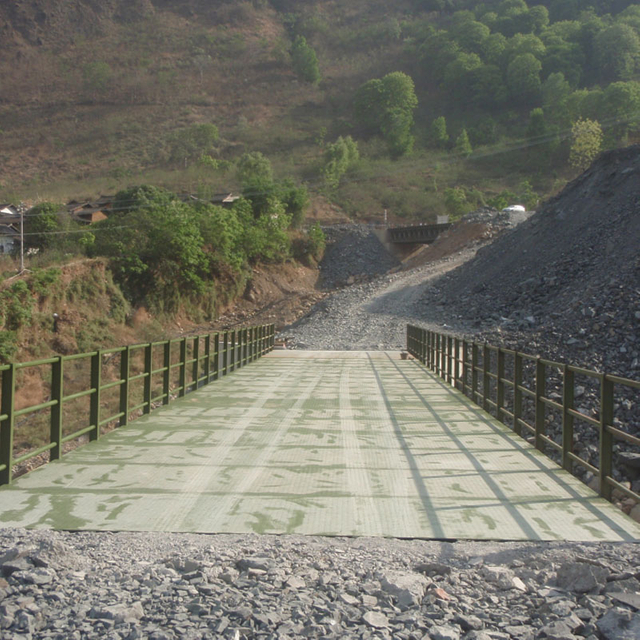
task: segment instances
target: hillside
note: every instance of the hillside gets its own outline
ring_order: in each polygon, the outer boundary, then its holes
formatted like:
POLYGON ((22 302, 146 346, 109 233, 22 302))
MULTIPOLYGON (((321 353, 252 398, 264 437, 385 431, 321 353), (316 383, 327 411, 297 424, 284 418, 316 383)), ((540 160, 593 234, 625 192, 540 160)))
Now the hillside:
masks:
POLYGON ((488 2, 403 0, 391 4, 377 0, 246 1, 164 0, 20 0, 0 6, 3 55, 0 64, 0 131, 3 153, 0 201, 62 200, 114 192, 129 185, 146 182, 204 194, 238 187, 234 163, 245 152, 259 150, 270 158, 278 175, 294 175, 309 186, 316 200, 320 193, 354 216, 379 218, 387 208, 392 218, 428 218, 447 211, 457 216, 486 202, 496 206, 517 199, 533 207, 540 197, 556 192, 575 171, 568 163, 571 127, 580 117, 599 121, 604 132, 603 145, 613 147, 637 137, 638 86, 639 14, 631 2, 582 2, 578 8, 551 0, 534 6, 518 0, 488 2), (354 109, 359 86, 397 71, 412 78, 418 105, 413 111, 382 114, 373 125, 354 109), (327 165, 339 150, 330 147, 341 136, 351 136, 358 146, 360 159, 342 167, 335 183, 327 183, 327 165), (302 37, 318 59, 319 81, 307 82, 296 67, 292 45, 302 37), (185 153, 181 144, 196 124, 214 124, 220 134, 215 145, 185 153), (401 145, 390 155, 388 147, 394 135, 401 145), (433 125, 439 117, 446 118, 446 131, 433 125))

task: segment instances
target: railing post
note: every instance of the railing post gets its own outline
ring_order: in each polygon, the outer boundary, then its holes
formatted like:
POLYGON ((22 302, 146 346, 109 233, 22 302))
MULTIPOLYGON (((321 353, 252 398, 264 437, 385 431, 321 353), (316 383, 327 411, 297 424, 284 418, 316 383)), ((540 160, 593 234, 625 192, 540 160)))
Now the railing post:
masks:
POLYGON ((429 331, 429 366, 432 371, 437 371, 436 348, 436 343, 435 345, 436 337, 434 331, 429 331))
POLYGON ((447 360, 447 373, 446 380, 450 386, 452 382, 453 356, 453 340, 451 336, 447 336, 446 340, 447 360))
POLYGON ((462 339, 462 356, 461 361, 462 365, 461 369, 462 373, 462 391, 463 395, 466 395, 467 379, 467 343, 466 339, 462 339))
POLYGON ((180 356, 179 379, 179 389, 178 393, 179 397, 185 396, 186 392, 186 371, 187 349, 187 341, 186 337, 181 339, 180 344, 180 356))
POLYGON ((439 344, 440 352, 440 377, 446 380, 446 340, 444 335, 440 333, 440 340, 439 344))
POLYGON ((230 366, 230 370, 231 372, 235 371, 236 359, 236 348, 237 350, 236 341, 236 329, 231 332, 231 343, 230 366))
POLYGON ((472 344, 472 394, 471 398, 473 402, 477 404, 478 377, 478 346, 474 341, 472 344))
POLYGON ((600 426, 600 456, 599 465, 600 495, 604 498, 610 501, 612 500, 612 488, 607 479, 612 476, 613 466, 613 439, 612 434, 608 431, 608 427, 612 426, 614 415, 614 383, 609 380, 607 376, 603 374, 601 378, 600 426))
POLYGON ((164 370, 163 375, 163 405, 168 405, 170 401, 170 384, 171 362, 171 340, 168 340, 164 346, 164 359, 163 366, 164 370))
POLYGON ((193 352, 192 357, 194 361, 192 368, 192 375, 193 379, 194 391, 198 389, 198 384, 200 368, 200 340, 199 336, 195 336, 193 340, 193 352))
POLYGON ((520 387, 522 386, 523 378, 523 362, 522 355, 515 351, 514 358, 514 392, 513 431, 518 435, 522 435, 522 427, 520 423, 520 420, 522 416, 522 403, 523 395, 520 387))
POLYGON ((100 416, 101 394, 101 382, 102 354, 99 349, 91 358, 91 387, 95 392, 91 395, 90 406, 90 424, 95 426, 94 430, 90 432, 90 440, 93 441, 100 439, 100 416))
POLYGON ((215 332, 214 337, 214 357, 213 380, 219 380, 220 362, 220 334, 215 332))
POLYGON ((10 484, 12 480, 14 420, 15 398, 15 379, 16 377, 15 366, 12 362, 8 369, 2 372, 2 396, 0 408, 0 413, 7 416, 5 420, 0 423, 0 465, 4 465, 4 469, 0 471, 0 485, 5 484, 10 484))
POLYGON ((482 408, 488 413, 490 409, 488 402, 490 391, 490 378, 489 374, 490 370, 490 351, 488 345, 484 343, 483 348, 483 384, 482 399, 483 397, 482 408))
POLYGON ((546 391, 546 367, 539 357, 536 360, 536 372, 535 393, 536 397, 535 406, 535 446, 539 451, 544 451, 544 442, 541 437, 546 432, 545 421, 545 404, 543 401, 546 391))
POLYGON ((152 383, 152 375, 151 373, 153 368, 152 363, 152 342, 144 346, 144 372, 145 374, 143 388, 143 401, 144 405, 143 410, 143 414, 149 414, 151 411, 152 383))
POLYGON ((255 344, 255 328, 251 327, 249 330, 249 361, 252 362, 255 360, 255 351, 256 353, 255 344))
POLYGON ((228 374, 228 358, 229 332, 225 331, 223 335, 223 360, 222 375, 225 376, 228 374))
POLYGON ((50 428, 50 443, 55 445, 50 451, 50 460, 59 460, 62 454, 62 432, 63 428, 62 423, 63 413, 62 409, 63 399, 63 356, 58 356, 52 365, 51 400, 57 402, 51 408, 50 417, 51 421, 50 428))
POLYGON ((502 422, 503 411, 505 402, 505 386, 504 382, 505 370, 505 355, 501 347, 498 351, 497 370, 497 416, 498 421, 502 422))
POLYGON ((454 357, 453 364, 454 368, 453 379, 454 388, 458 389, 458 384, 460 372, 459 353, 460 355, 460 341, 457 336, 454 340, 454 357))
POLYGON ((207 334, 204 339, 205 355, 205 363, 204 372, 205 384, 208 384, 211 380, 211 335, 207 334))
POLYGON ((130 348, 128 345, 121 353, 121 367, 120 376, 121 380, 120 391, 120 413, 124 414, 120 418, 119 425, 120 427, 128 425, 129 409, 129 374, 130 352, 130 348))
POLYGON ((422 328, 420 331, 421 346, 420 355, 421 356, 420 360, 423 365, 426 365, 427 361, 428 353, 428 332, 422 328))
POLYGON ((573 462, 568 454, 573 452, 574 417, 568 411, 574 409, 574 372, 565 364, 563 367, 563 402, 562 425, 562 465, 565 470, 573 472, 573 462))

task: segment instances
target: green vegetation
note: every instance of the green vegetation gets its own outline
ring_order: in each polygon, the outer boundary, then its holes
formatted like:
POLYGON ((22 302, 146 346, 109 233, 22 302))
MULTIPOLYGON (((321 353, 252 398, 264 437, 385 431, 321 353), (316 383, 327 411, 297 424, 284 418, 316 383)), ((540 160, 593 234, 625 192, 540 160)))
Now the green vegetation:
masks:
MULTIPOLYGON (((293 227, 300 227, 306 202, 321 194, 356 218, 381 216, 384 209, 401 218, 429 220, 453 206, 448 190, 478 191, 487 203, 505 193, 519 194, 523 180, 544 198, 576 174, 573 129, 577 122, 592 121, 602 128, 602 150, 638 141, 640 132, 640 8, 631 0, 405 0, 395 3, 272 0, 234 3, 199 3, 190 16, 180 11, 180 2, 163 2, 131 24, 106 7, 92 23, 90 7, 79 16, 77 33, 93 33, 92 37, 63 38, 73 30, 42 34, 43 44, 17 59, 0 60, 4 100, 1 108, 3 149, 11 158, 0 180, 0 200, 33 199, 36 195, 54 201, 127 189, 132 184, 158 184, 175 193, 193 193, 203 198, 225 191, 241 192, 250 203, 255 221, 281 204, 293 227), (32 105, 27 116, 22 104, 32 105)), ((42 218, 43 242, 52 229, 73 240, 64 251, 92 244, 92 237, 42 218)))
POLYGON ((290 53, 294 71, 301 80, 313 84, 317 84, 321 78, 317 57, 315 51, 309 45, 305 37, 300 35, 294 40, 290 53))

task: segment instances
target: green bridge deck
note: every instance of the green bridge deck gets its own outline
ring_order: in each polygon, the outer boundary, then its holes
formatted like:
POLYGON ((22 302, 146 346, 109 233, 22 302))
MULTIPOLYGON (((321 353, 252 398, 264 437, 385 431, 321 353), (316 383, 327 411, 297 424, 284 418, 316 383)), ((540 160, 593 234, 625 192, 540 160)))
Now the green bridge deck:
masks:
POLYGON ((276 351, 259 361, 66 456, 19 479, 0 490, 0 526, 68 529, 232 533, 244 532, 382 536, 453 539, 640 541, 640 526, 417 363, 400 360, 398 353, 276 351))

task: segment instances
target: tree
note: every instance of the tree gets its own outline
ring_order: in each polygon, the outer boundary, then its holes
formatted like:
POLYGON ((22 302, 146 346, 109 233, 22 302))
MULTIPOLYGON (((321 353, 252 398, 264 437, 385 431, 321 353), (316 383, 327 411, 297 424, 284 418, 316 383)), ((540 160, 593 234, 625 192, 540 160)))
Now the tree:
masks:
POLYGON ((353 140, 351 136, 343 137, 341 136, 333 143, 326 148, 324 155, 324 166, 322 170, 326 185, 333 189, 337 188, 343 175, 359 161, 359 153, 357 143, 353 140))
POLYGON ((530 113, 529 124, 527 128, 527 138, 533 141, 542 141, 545 137, 547 133, 547 130, 543 108, 535 108, 530 113))
POLYGON ((595 38, 595 46, 596 58, 600 71, 601 79, 606 81, 625 80, 630 80, 640 67, 640 37, 631 26, 624 24, 616 24, 601 31, 595 38))
POLYGON ((560 123, 566 123, 568 119, 568 101, 571 94, 571 88, 569 84, 562 73, 551 73, 542 85, 542 100, 544 109, 547 113, 551 114, 553 121, 560 123))
POLYGON ((451 32, 455 39, 462 49, 468 52, 475 53, 481 53, 483 50, 483 45, 486 39, 489 38, 491 33, 489 27, 479 22, 472 20, 466 20, 453 27, 451 32))
POLYGON ((513 100, 518 103, 526 103, 534 99, 538 96, 541 87, 540 74, 542 64, 530 53, 517 56, 509 65, 507 71, 507 83, 510 94, 513 100))
POLYGON ((572 141, 569 160, 570 165, 576 169, 585 170, 593 161, 600 151, 603 137, 602 129, 598 122, 586 119, 580 119, 573 125, 571 137, 572 141))
POLYGON ((198 159, 204 155, 210 155, 213 151, 219 139, 219 132, 217 126, 207 123, 202 124, 196 124, 177 130, 170 135, 168 140, 170 149, 170 159, 175 162, 183 162, 185 167, 189 161, 193 161, 198 159))
POLYGON ((413 144, 413 137, 411 131, 413 124, 413 113, 418 103, 412 78, 403 72, 393 72, 380 79, 374 79, 367 82, 360 87, 356 93, 354 104, 355 115, 359 123, 368 131, 372 133, 381 133, 387 143, 392 154, 401 155, 409 151, 413 144))
POLYGON ((54 248, 62 248, 71 241, 67 233, 77 226, 66 211, 59 205, 51 202, 43 202, 30 209, 25 215, 24 231, 25 235, 25 247, 43 250, 54 248))
POLYGON ((201 294, 207 290, 206 279, 209 263, 203 249, 204 242, 200 232, 197 218, 190 206, 173 198, 168 205, 164 193, 158 202, 149 201, 144 207, 131 211, 127 215, 127 224, 123 229, 122 220, 114 216, 96 224, 96 241, 92 250, 94 254, 110 257, 113 271, 130 301, 148 304, 157 311, 175 312, 179 307, 182 297, 201 294))
POLYGON ((631 131, 639 130, 640 122, 640 82, 616 82, 611 84, 604 90, 603 99, 604 106, 608 117, 614 120, 612 128, 616 136, 623 138, 631 131))
POLYGON ((455 147, 455 152, 460 155, 466 158, 472 154, 472 147, 466 130, 464 128, 456 140, 455 147))
POLYGON ((243 188, 259 183, 273 183, 273 173, 270 160, 260 152, 246 152, 239 160, 237 164, 237 177, 243 188))
POLYGON ((440 116, 433 121, 431 127, 431 138, 435 146, 439 148, 445 148, 449 141, 449 136, 447 132, 446 121, 445 116, 440 116))
POLYGON ((291 50, 291 56, 293 68, 299 79, 312 84, 317 84, 321 78, 317 57, 315 51, 307 42, 304 36, 298 35, 294 41, 291 50))

